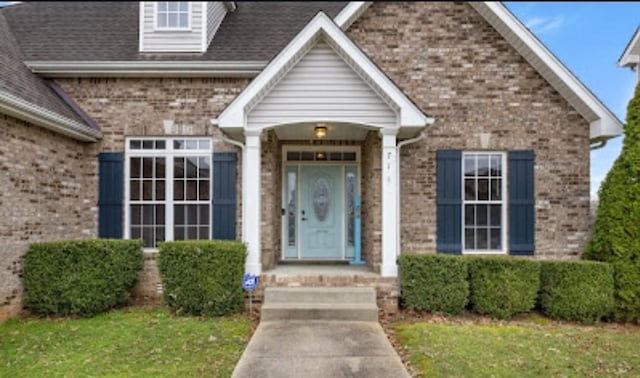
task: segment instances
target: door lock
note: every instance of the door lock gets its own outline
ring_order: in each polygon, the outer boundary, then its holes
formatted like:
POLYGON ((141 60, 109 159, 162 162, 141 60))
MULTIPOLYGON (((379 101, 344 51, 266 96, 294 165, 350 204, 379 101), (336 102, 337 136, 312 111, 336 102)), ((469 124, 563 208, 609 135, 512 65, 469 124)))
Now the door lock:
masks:
POLYGON ((301 213, 302 217, 301 219, 302 221, 306 221, 307 219, 305 216, 305 210, 302 210, 301 213))

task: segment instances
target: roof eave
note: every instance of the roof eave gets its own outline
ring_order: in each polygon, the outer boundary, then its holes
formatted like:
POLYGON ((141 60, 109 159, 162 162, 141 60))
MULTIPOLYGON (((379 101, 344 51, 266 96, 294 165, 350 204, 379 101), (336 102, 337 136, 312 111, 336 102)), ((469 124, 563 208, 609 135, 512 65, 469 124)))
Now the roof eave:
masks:
POLYGON ((102 133, 88 126, 41 107, 24 100, 5 91, 0 91, 0 113, 7 114, 53 131, 70 137, 83 142, 95 142, 102 138, 102 133))
POLYGON ((24 61, 25 65, 34 73, 51 78, 74 77, 229 77, 248 78, 255 77, 266 65, 267 61, 195 61, 191 62, 179 61, 140 61, 136 62, 126 61, 24 61))
MULTIPOLYGON (((590 124, 590 140, 609 139, 622 134, 623 124, 599 99, 582 84, 578 78, 574 75, 509 11, 499 2, 471 2, 470 4, 486 20, 550 83, 590 124)), ((349 3, 336 18, 336 22, 344 31, 373 3, 358 1, 349 3)), ((640 33, 636 32, 635 38, 640 39, 640 33)))

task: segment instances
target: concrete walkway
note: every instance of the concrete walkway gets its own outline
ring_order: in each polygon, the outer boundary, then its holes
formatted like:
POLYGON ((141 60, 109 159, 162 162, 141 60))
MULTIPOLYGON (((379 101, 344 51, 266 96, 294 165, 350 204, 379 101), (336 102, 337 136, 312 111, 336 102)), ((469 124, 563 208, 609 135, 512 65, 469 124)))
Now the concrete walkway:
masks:
POLYGON ((303 377, 308 378, 323 377, 365 377, 369 378, 384 377, 400 378, 409 376, 399 357, 387 339, 383 330, 377 322, 301 320, 282 320, 261 322, 235 368, 232 377, 237 378, 253 377, 270 378, 303 377))

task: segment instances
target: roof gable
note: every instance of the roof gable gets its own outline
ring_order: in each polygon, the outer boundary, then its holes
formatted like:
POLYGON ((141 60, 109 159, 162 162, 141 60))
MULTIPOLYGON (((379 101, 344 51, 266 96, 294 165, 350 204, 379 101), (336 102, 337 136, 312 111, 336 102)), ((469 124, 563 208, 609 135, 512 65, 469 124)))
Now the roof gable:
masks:
POLYGON ((249 85, 222 113, 217 120, 219 126, 224 129, 245 128, 247 124, 247 115, 309 51, 320 39, 324 40, 344 61, 355 72, 399 115, 395 128, 421 128, 434 121, 425 115, 338 27, 324 12, 319 12, 308 24, 265 68, 249 85))
POLYGON ((618 65, 622 67, 629 67, 633 68, 640 64, 640 27, 638 27, 627 45, 618 61, 618 65))
MULTIPOLYGON (((507 9, 499 2, 471 2, 470 4, 488 23, 494 27, 529 64, 575 108, 590 124, 590 137, 592 141, 612 138, 621 134, 623 126, 621 121, 562 63, 507 9)), ((373 2, 350 2, 336 17, 335 21, 345 31, 373 2)))

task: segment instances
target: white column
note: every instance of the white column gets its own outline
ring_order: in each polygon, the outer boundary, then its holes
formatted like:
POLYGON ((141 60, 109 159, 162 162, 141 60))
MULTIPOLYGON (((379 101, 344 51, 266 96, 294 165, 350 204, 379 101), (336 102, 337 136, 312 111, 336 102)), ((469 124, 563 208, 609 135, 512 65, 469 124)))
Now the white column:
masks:
POLYGON ((261 163, 260 130, 245 130, 245 143, 243 163, 242 217, 243 229, 243 240, 247 245, 248 250, 245 268, 245 273, 257 275, 261 274, 261 163))
POLYGON ((385 277, 394 277, 398 275, 398 270, 396 262, 398 243, 398 213, 397 209, 398 205, 398 177, 397 173, 398 169, 397 158, 396 138, 397 130, 393 129, 381 129, 382 141, 382 244, 382 256, 381 275, 385 277))

